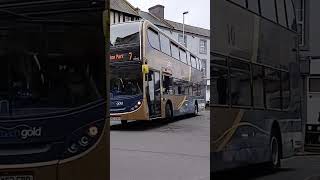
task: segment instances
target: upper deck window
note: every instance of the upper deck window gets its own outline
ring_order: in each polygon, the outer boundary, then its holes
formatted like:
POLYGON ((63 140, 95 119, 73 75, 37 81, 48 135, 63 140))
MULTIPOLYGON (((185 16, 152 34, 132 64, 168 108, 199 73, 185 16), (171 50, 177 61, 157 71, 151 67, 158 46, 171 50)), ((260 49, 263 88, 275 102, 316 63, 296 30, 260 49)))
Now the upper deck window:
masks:
POLYGON ((296 31, 297 29, 296 25, 297 25, 296 23, 295 12, 293 4, 291 0, 286 0, 286 5, 287 13, 288 23, 289 29, 294 30, 296 31))
POLYGON ((285 4, 284 0, 279 0, 275 1, 277 2, 277 8, 278 16, 278 20, 279 24, 285 27, 287 27, 286 14, 285 8, 285 4))
POLYGON ((138 44, 140 43, 140 39, 139 32, 140 23, 125 23, 127 24, 122 24, 112 25, 110 28, 110 45, 113 46, 118 46, 129 45, 138 44))
POLYGON ((186 51, 182 49, 180 49, 180 57, 181 61, 187 64, 186 53, 186 51))
POLYGON ((149 42, 153 48, 158 49, 156 50, 160 50, 160 44, 159 37, 157 32, 151 29, 148 29, 147 34, 148 32, 148 36, 149 42))
POLYGON ((160 35, 161 51, 170 56, 171 54, 170 46, 170 42, 169 38, 168 38, 165 36, 161 34, 160 35))
POLYGON ((261 5, 261 12, 262 16, 263 16, 268 19, 273 21, 276 22, 276 18, 275 1, 273 0, 262 0, 260 1, 261 5))
POLYGON ((258 14, 259 14, 259 1, 257 0, 248 0, 248 9, 258 14))
POLYGON ((178 46, 172 43, 171 42, 171 47, 172 57, 175 58, 179 60, 180 59, 179 56, 179 50, 178 46))
POLYGON ((230 0, 233 2, 240 5, 240 6, 245 7, 246 7, 246 0, 230 0))

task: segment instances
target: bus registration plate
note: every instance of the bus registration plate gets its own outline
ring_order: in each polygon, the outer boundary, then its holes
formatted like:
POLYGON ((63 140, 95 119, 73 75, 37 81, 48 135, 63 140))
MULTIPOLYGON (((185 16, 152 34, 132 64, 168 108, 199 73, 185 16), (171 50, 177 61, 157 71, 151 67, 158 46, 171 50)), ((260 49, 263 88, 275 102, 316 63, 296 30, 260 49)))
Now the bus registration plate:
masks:
MULTIPOLYGON (((110 120, 113 121, 121 121, 121 117, 110 117, 110 120)), ((1 179, 0 178, 0 180, 1 180, 1 179)))
POLYGON ((33 176, 31 175, 23 175, 9 176, 1 176, 0 174, 0 180, 34 180, 33 176))

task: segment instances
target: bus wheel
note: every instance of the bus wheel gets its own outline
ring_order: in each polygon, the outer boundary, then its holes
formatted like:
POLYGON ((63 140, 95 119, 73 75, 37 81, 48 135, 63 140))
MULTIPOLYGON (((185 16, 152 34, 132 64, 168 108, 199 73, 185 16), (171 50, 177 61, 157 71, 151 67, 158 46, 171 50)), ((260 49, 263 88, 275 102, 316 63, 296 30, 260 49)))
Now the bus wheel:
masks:
POLYGON ((166 120, 170 121, 173 120, 173 114, 171 106, 168 102, 165 107, 165 116, 166 120))
POLYGON ((270 148, 271 162, 269 162, 269 167, 272 169, 276 169, 280 168, 281 164, 280 153, 280 146, 279 142, 280 143, 279 139, 277 135, 273 130, 271 134, 270 144, 270 148))

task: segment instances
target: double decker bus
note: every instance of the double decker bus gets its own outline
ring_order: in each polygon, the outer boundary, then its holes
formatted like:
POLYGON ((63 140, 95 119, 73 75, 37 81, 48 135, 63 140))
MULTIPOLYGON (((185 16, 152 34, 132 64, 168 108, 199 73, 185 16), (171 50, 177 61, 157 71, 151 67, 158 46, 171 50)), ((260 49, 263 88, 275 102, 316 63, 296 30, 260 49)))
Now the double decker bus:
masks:
POLYGON ((106 8, 105 0, 0 0, 0 180, 6 180, 86 180, 90 179, 99 180, 109 179, 109 135, 107 119, 106 78, 106 58, 103 23, 107 23, 108 17, 104 18, 103 13, 106 8))
POLYGON ((201 69, 202 68, 201 61, 184 47, 148 21, 143 20, 139 21, 111 25, 110 38, 110 58, 111 62, 110 101, 111 99, 110 110, 111 120, 120 121, 124 124, 129 120, 150 120, 160 118, 172 119, 173 117, 192 113, 196 114, 204 108, 203 97, 201 94, 201 88, 203 88, 203 81, 201 69))
POLYGON ((211 54, 211 153, 211 172, 215 172, 258 163, 262 163, 269 168, 278 168, 281 164, 281 159, 294 155, 301 147, 302 132, 301 109, 301 81, 298 54, 298 40, 294 5, 291 0, 215 0, 214 4, 213 17, 213 42, 211 54))

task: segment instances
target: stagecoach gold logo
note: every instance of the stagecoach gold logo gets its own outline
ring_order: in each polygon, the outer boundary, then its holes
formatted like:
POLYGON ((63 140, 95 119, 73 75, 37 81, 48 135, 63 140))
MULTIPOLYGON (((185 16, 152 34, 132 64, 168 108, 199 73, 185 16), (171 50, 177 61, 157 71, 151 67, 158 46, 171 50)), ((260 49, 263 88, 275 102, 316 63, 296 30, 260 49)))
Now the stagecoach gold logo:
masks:
POLYGON ((17 138, 19 138, 25 140, 32 137, 41 137, 42 135, 42 127, 31 127, 27 125, 21 125, 11 128, 0 127, 0 139, 17 138))

